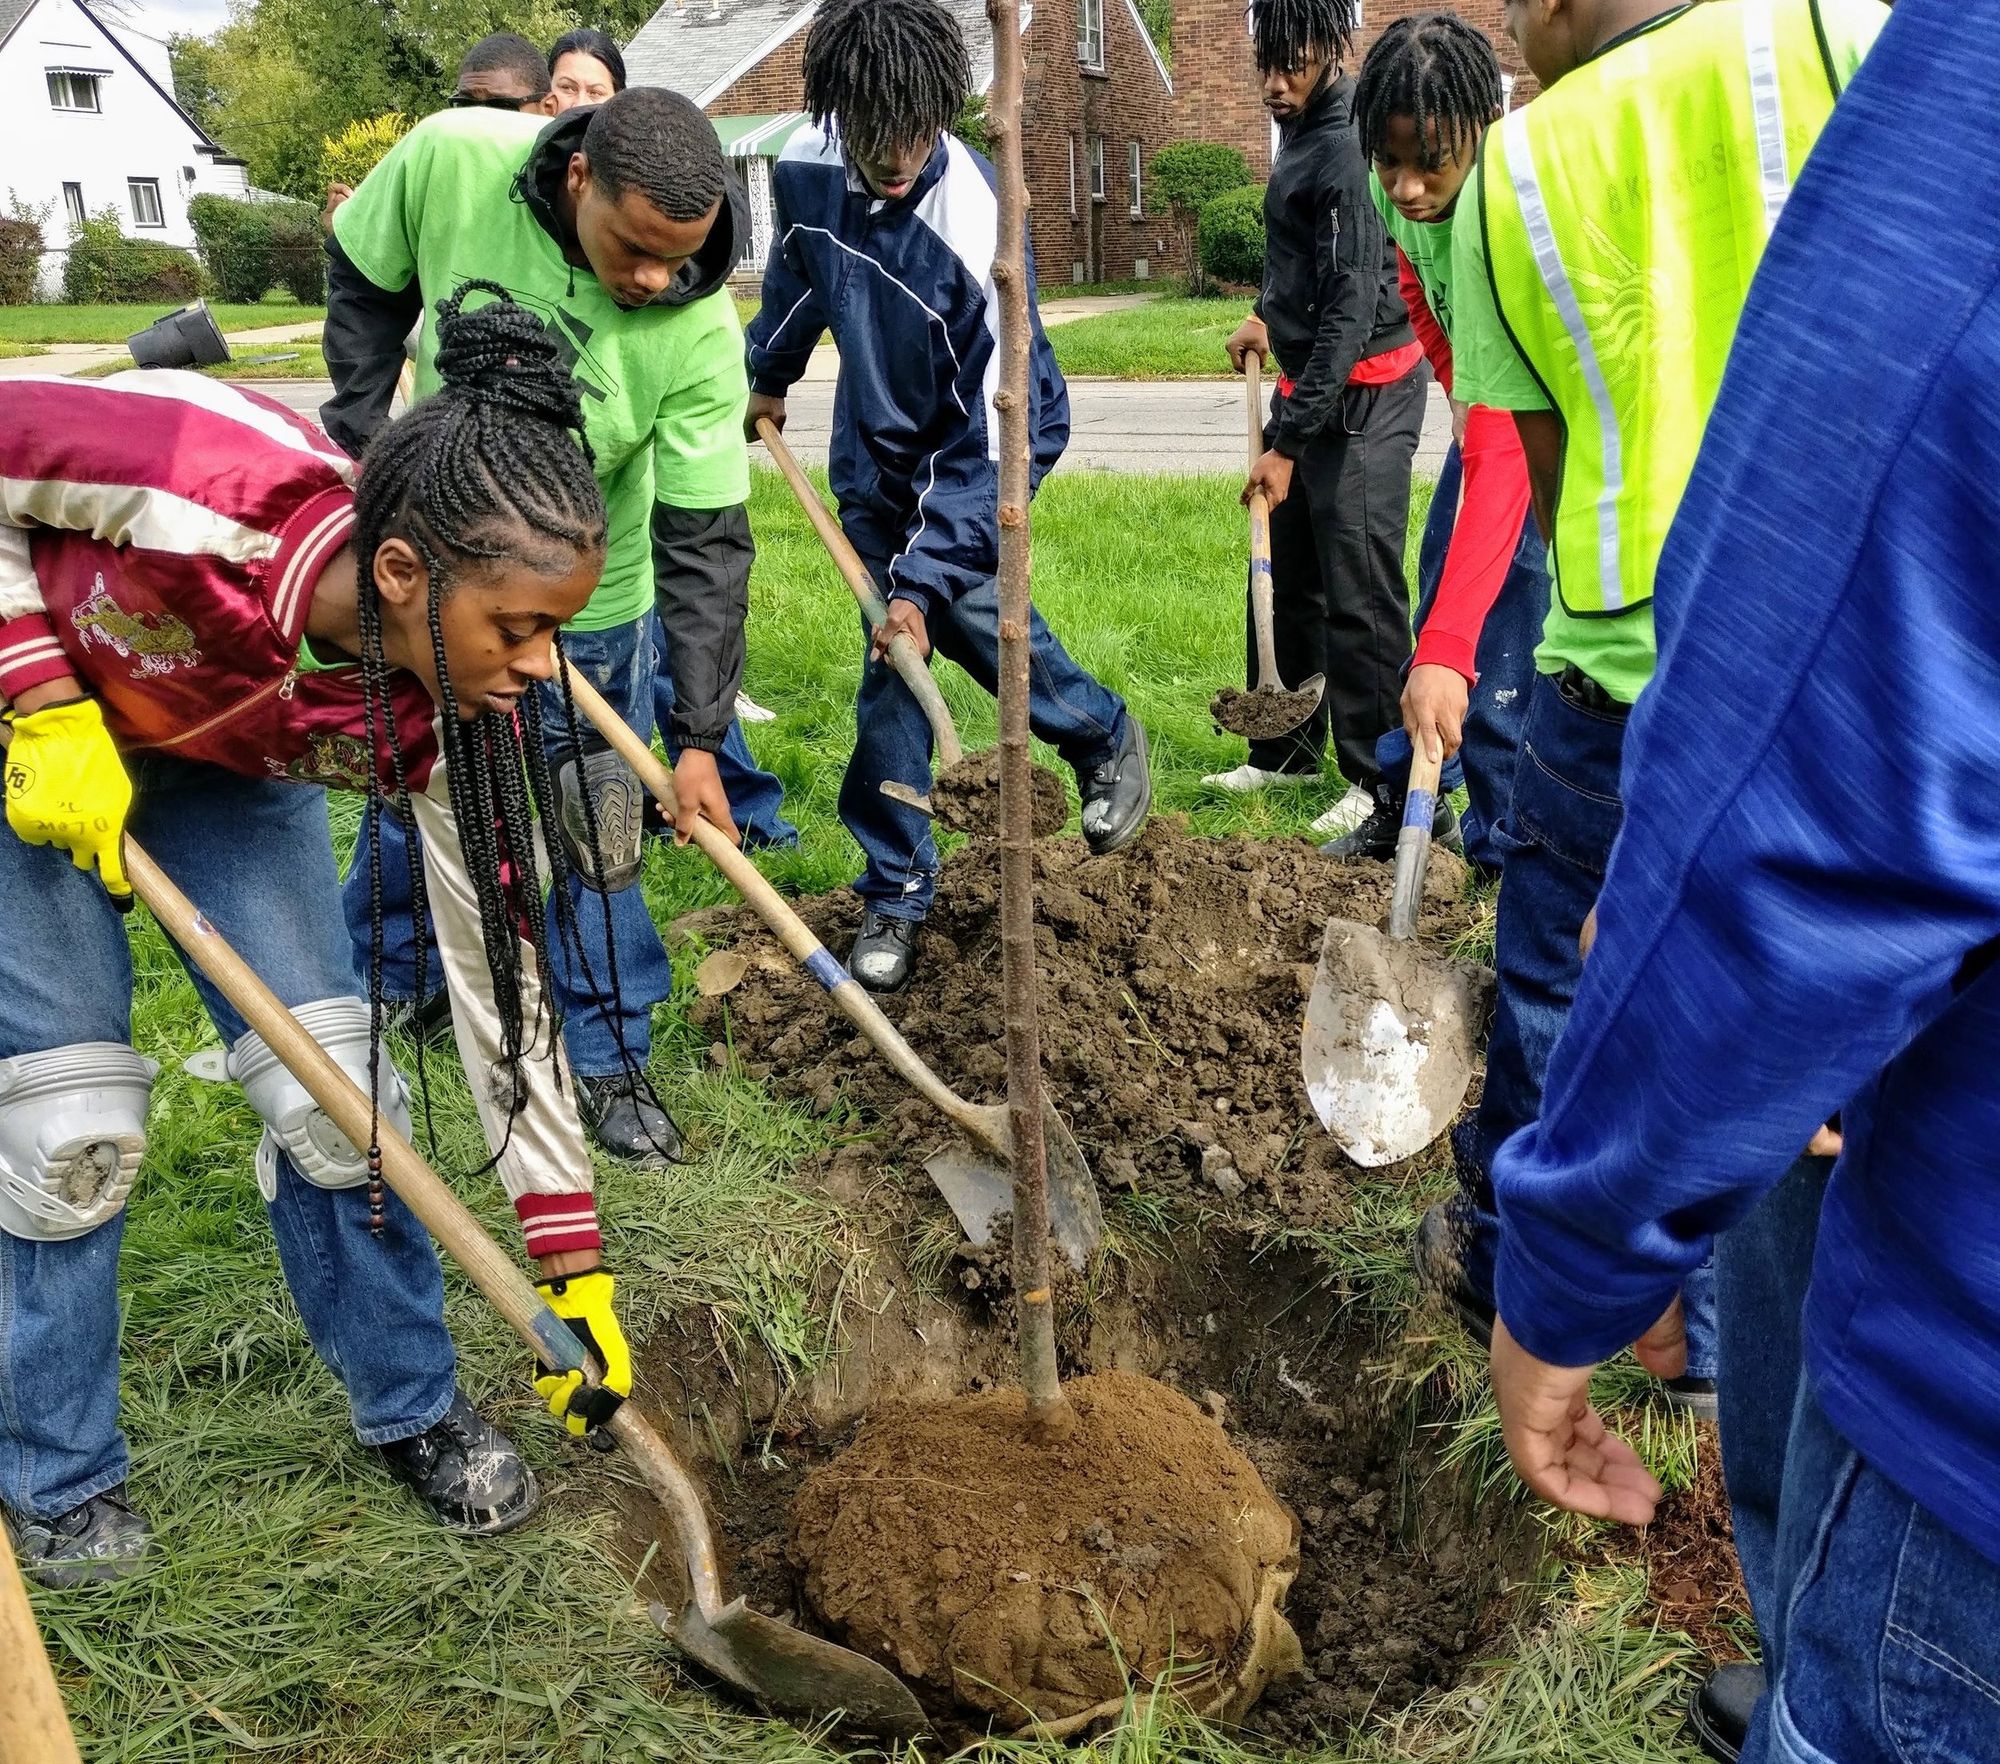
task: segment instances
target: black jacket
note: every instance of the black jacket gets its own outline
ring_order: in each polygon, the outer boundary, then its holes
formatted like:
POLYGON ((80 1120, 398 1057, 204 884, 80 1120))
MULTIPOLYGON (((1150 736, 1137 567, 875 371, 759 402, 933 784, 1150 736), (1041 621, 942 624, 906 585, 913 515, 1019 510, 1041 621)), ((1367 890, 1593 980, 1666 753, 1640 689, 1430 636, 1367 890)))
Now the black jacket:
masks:
MULTIPOLYGON (((676 692, 672 734, 678 744, 713 751, 720 746, 733 717, 743 658, 743 629, 754 548, 744 507, 694 511, 656 502, 651 526, 656 600, 667 634, 667 661, 676 692)), ((423 293, 414 279, 401 289, 387 290, 368 280, 329 233, 325 246, 328 259, 328 308, 322 343, 335 393, 320 409, 321 425, 340 446, 356 457, 388 416, 405 355, 404 342, 424 311, 423 293)), ((511 190, 568 258, 576 254, 575 234, 564 224, 556 199, 594 107, 578 107, 551 121, 538 137, 511 190)), ((732 176, 724 205, 703 246, 652 304, 678 307, 721 288, 751 231, 747 200, 732 176)))
POLYGON ((1265 194, 1265 273, 1256 309, 1265 322, 1279 367, 1297 386, 1274 410, 1273 447, 1294 458, 1339 416, 1342 391, 1358 360, 1408 344, 1414 339, 1398 283, 1394 249, 1374 206, 1353 115, 1354 80, 1343 75, 1328 80, 1299 117, 1282 126, 1280 146, 1265 194))

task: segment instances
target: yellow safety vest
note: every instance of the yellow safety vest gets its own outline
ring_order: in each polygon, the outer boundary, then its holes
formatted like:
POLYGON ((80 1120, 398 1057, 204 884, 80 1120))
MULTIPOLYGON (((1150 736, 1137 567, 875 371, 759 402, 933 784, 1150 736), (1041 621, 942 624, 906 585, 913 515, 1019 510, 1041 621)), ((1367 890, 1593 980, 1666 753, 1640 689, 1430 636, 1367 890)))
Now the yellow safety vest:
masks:
POLYGON ((1663 543, 1688 481, 1752 277, 1798 172, 1829 116, 1838 90, 1812 0, 1704 0, 1588 62, 1488 132, 1481 167, 1487 250, 1496 304, 1508 332, 1562 421, 1566 442, 1550 565, 1562 606, 1575 617, 1617 616, 1648 604, 1663 543))

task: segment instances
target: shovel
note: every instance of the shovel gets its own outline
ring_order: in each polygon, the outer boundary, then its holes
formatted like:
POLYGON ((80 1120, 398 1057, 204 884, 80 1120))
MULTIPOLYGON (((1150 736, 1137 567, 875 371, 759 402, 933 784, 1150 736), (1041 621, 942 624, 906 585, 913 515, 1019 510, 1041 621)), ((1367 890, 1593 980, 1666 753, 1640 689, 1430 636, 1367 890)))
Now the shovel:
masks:
MULTIPOLYGON (((1257 740, 1273 739, 1301 726, 1315 713, 1324 693, 1324 676, 1315 674, 1296 689, 1286 689, 1278 672, 1273 631, 1273 596, 1268 503, 1260 493, 1250 499, 1251 561, 1250 593, 1259 677, 1252 692, 1226 687, 1210 701, 1211 720, 1222 730, 1257 740)), ((1262 451, 1261 357, 1245 354, 1244 369, 1249 416, 1249 441, 1252 468, 1262 451)))
MULTIPOLYGON (((971 1146, 950 1148, 927 1159, 925 1167, 970 1242, 982 1248, 995 1238, 996 1223, 1012 1213, 1014 1148, 1007 1105, 976 1106, 957 1095, 928 1067, 862 986, 845 969, 749 859, 712 824, 699 819, 692 838, 801 965, 906 1083, 963 1133, 971 1146)), ((1095 1180, 1074 1137, 1045 1097, 1042 1112, 1048 1164, 1051 1224, 1055 1237, 1074 1268, 1082 1271, 1102 1239, 1103 1220, 1095 1180)), ((654 795, 670 817, 676 812, 672 778, 657 755, 608 705, 586 679, 563 661, 573 702, 654 795)))
POLYGON ((11 1547, 0 1538, 0 1764, 79 1764, 79 1754, 11 1547))
MULTIPOLYGON (((968 833, 992 831, 998 824, 998 773, 975 754, 975 764, 959 774, 965 755, 950 712, 923 657, 908 636, 899 634, 890 644, 889 661, 924 711, 937 746, 940 776, 950 780, 951 796, 940 817, 950 830, 968 833)), ((832 514, 827 510, 776 425, 768 418, 759 418, 756 430, 861 608, 871 631, 881 630, 889 611, 866 567, 832 514)), ((1036 836, 1058 832, 1067 817, 1067 801, 1060 779, 1045 767, 1035 767, 1036 836)), ((940 814, 929 796, 893 779, 878 785, 884 795, 927 816, 940 814)))
POLYGON ((1476 974, 1465 965, 1425 953, 1414 939, 1429 857, 1441 762, 1419 745, 1413 759, 1396 856, 1387 933, 1339 918, 1328 921, 1302 1035, 1302 1070, 1309 1097, 1320 1121, 1355 1163, 1369 1168, 1412 1157, 1444 1132, 1456 1116, 1469 1083, 1483 1001, 1476 974))
MULTIPOLYGON (((636 1403, 628 1399, 606 1423, 663 1507, 685 1565, 691 1597, 677 1616, 655 1605, 654 1618, 689 1657, 743 1694, 781 1713, 815 1721, 837 1717, 858 1728, 907 1740, 929 1726, 912 1693, 890 1671, 868 1658, 748 1608, 742 1599, 725 1600, 708 1523, 697 1488, 636 1403)), ((340 1070, 240 957, 129 836, 124 857, 132 888, 171 936, 293 1073, 341 1133, 357 1146, 368 1144, 371 1110, 363 1090, 340 1070)), ((379 1124, 383 1177, 544 1365, 596 1377, 581 1343, 447 1186, 386 1121, 379 1124)))

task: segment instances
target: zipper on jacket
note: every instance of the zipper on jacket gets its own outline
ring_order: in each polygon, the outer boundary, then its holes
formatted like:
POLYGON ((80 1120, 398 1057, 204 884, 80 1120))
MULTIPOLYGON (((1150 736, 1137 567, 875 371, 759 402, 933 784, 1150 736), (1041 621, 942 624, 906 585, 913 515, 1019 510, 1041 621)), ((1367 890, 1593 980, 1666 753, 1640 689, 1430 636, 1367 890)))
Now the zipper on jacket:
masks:
POLYGON ((268 683, 234 704, 197 725, 155 745, 160 751, 176 747, 203 735, 232 720, 273 695, 285 700, 292 699, 299 671, 294 665, 278 680, 268 683))

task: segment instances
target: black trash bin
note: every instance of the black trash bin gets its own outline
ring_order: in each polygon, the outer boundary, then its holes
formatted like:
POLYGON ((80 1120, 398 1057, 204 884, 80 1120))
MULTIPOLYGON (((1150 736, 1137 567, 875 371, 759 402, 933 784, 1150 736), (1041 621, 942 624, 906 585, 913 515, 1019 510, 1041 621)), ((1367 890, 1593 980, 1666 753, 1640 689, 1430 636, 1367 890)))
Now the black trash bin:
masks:
POLYGON ((188 368, 222 364, 230 360, 230 350, 204 300, 199 301, 162 317, 144 330, 128 338, 128 351, 141 368, 188 368))

